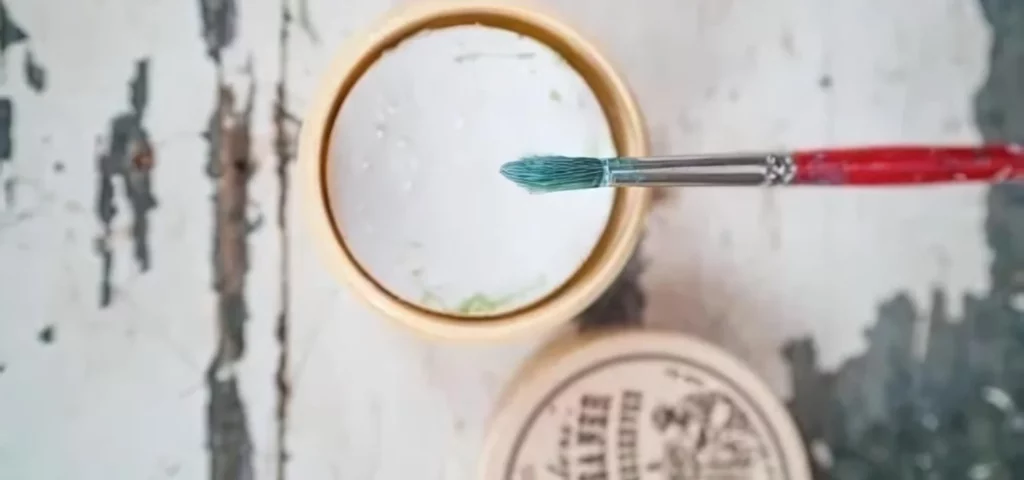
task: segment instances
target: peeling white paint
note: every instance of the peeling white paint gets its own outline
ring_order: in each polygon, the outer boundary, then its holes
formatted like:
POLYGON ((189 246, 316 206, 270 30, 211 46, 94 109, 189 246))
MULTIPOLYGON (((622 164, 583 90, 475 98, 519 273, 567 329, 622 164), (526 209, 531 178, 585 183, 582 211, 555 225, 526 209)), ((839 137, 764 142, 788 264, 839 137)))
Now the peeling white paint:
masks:
POLYGON ((1017 293, 1012 296, 1010 300, 1010 304, 1013 308, 1019 312, 1024 313, 1024 293, 1017 293))
MULTIPOLYGON (((211 182, 204 173, 207 145, 201 136, 214 101, 216 78, 201 38, 197 2, 108 0, 8 0, 9 11, 32 36, 32 54, 47 70, 47 90, 37 95, 21 78, 26 44, 10 48, 0 93, 15 99, 15 154, 0 178, 17 178, 15 211, 0 202, 0 454, 0 477, 46 479, 207 478, 205 369, 215 348, 214 295, 210 286, 211 182), (93 243, 99 232, 94 207, 96 138, 129 103, 127 85, 136 59, 151 58, 151 88, 145 122, 156 148, 155 185, 159 206, 151 213, 153 270, 141 275, 131 257, 128 206, 120 203, 114 229, 116 299, 108 309, 97 308, 98 261, 93 243), (38 333, 49 324, 55 328, 52 344, 39 343, 38 333)), ((657 153, 911 141, 975 141, 969 101, 984 72, 988 36, 974 1, 954 0, 909 3, 880 0, 693 1, 649 0, 640 8, 627 2, 551 0, 543 2, 598 43, 627 79, 643 108, 657 153)), ((644 249, 648 324, 677 327, 718 341, 753 365, 782 393, 787 390, 779 343, 797 334, 813 332, 825 366, 835 365, 862 347, 862 330, 875 316, 871 306, 906 288, 924 305, 933 286, 946 287, 956 308, 959 293, 985 289, 989 258, 982 235, 984 209, 979 186, 918 189, 772 192, 705 189, 671 193, 653 212, 644 249)), ((287 476, 296 479, 470 478, 491 407, 515 366, 534 348, 537 338, 495 348, 438 345, 419 340, 365 309, 326 270, 308 238, 296 191, 292 191, 290 376, 293 390, 289 412, 287 476)), ((271 479, 276 469, 275 391, 278 237, 273 228, 277 190, 271 149, 273 89, 278 77, 278 2, 240 2, 240 36, 225 55, 225 82, 242 92, 249 58, 256 81, 254 207, 269 221, 249 238, 247 351, 238 368, 253 440, 256 479, 271 479)), ((316 80, 342 41, 399 2, 307 0, 317 38, 292 27, 286 76, 292 113, 303 113, 316 80)))

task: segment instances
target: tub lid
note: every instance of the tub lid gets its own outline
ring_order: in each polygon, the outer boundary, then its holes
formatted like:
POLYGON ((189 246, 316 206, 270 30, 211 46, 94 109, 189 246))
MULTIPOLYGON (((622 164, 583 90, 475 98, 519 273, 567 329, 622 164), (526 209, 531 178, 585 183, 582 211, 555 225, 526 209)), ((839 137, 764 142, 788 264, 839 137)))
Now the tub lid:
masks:
POLYGON ((554 354, 542 361, 508 393, 492 424, 481 463, 481 477, 490 480, 591 480, 696 479, 803 480, 810 478, 806 453, 794 423, 781 402, 754 373, 732 356, 707 343, 678 334, 642 331, 602 335, 560 355, 554 354))

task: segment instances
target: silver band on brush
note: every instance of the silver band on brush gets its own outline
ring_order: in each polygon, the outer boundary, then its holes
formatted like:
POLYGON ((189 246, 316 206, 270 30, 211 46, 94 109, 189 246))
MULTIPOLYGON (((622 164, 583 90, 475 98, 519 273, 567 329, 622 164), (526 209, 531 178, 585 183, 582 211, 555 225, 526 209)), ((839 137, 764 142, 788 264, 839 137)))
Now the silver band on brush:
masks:
POLYGON ((691 185, 742 186, 772 186, 789 184, 796 176, 796 165, 791 156, 784 154, 758 154, 754 155, 690 156, 648 157, 641 161, 635 161, 617 168, 613 167, 606 169, 607 186, 668 186, 691 185))

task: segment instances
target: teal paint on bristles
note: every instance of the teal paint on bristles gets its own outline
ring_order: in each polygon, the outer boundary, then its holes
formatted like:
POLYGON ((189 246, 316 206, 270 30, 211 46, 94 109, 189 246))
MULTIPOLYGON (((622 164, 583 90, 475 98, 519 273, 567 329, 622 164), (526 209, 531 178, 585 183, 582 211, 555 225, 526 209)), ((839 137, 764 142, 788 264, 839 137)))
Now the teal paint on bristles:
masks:
POLYGON ((515 161, 509 162, 501 166, 500 173, 505 177, 531 193, 544 193, 605 187, 609 185, 610 173, 615 168, 633 160, 621 158, 602 158, 551 156, 527 156, 515 161))

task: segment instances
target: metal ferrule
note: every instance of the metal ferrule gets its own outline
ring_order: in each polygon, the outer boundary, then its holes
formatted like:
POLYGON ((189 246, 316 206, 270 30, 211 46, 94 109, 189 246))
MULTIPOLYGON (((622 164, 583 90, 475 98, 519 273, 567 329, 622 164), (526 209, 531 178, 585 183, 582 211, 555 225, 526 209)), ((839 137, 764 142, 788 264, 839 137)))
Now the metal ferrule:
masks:
POLYGON ((606 174, 608 186, 682 186, 693 185, 738 186, 781 185, 790 183, 796 175, 795 164, 790 156, 783 154, 760 154, 750 155, 671 157, 651 157, 640 160, 621 161, 608 164, 606 174))

